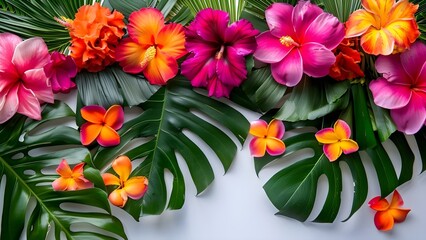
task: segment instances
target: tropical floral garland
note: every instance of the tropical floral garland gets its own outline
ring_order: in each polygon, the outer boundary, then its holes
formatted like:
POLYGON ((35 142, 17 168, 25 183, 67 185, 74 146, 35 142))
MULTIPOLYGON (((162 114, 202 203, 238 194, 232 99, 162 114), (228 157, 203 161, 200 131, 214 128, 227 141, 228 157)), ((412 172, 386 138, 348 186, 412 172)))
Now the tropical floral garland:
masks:
POLYGON ((368 191, 368 181, 360 152, 364 151, 374 164, 381 190, 380 195, 370 200, 369 205, 376 213, 374 223, 379 230, 391 230, 395 223, 403 222, 410 210, 403 208, 403 200, 396 188, 413 177, 414 154, 405 137, 415 139, 426 170, 426 74, 425 15, 426 4, 425 0, 289 0, 280 2, 247 0, 223 1, 140 1, 120 0, 98 1, 88 4, 84 0, 56 1, 36 1, 1 0, 0 7, 0 180, 5 186, 0 239, 18 239, 25 229, 28 239, 44 239, 54 223, 56 239, 63 233, 69 239, 82 237, 101 238, 116 236, 127 238, 121 222, 111 214, 110 203, 125 210, 137 220, 143 214, 160 214, 165 208, 178 209, 184 205, 185 185, 175 152, 181 153, 199 194, 206 189, 214 177, 209 161, 203 151, 184 134, 184 130, 194 133, 211 148, 221 161, 225 171, 230 167, 238 147, 231 137, 218 127, 226 128, 242 145, 248 135, 257 173, 270 163, 304 149, 312 149, 313 155, 282 168, 264 186, 265 192, 280 214, 303 221, 309 217, 314 205, 318 179, 322 174, 327 177, 329 187, 326 200, 314 222, 331 222, 335 220, 341 204, 342 173, 337 161, 343 161, 349 166, 354 183, 352 209, 348 219, 365 203, 368 191), (228 98, 241 106, 263 114, 261 119, 248 123, 244 116, 218 98, 228 98), (387 151, 383 146, 384 141, 393 141, 401 158, 402 171, 397 174, 387 151), (77 93, 76 114, 65 103, 55 99, 58 93, 66 94, 72 91, 77 93), (82 212, 63 209, 61 203, 72 203, 105 210, 82 212), (71 230, 71 224, 84 223, 103 229, 104 233, 71 230), (173 176, 172 194, 167 198, 164 175, 166 168, 173 176), (124 114, 128 106, 143 109, 136 117, 130 119, 124 114), (63 119, 71 119, 78 129, 64 125, 63 119), (36 202, 34 209, 26 209, 31 198, 36 202), (394 192, 390 203, 384 198, 394 192))

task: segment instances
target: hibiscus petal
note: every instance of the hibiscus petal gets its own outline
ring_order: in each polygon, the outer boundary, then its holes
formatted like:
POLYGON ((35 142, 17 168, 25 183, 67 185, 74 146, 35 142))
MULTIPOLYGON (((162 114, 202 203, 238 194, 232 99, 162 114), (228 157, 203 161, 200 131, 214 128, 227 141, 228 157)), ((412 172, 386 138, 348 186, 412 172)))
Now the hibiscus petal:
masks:
POLYGON ((111 185, 115 185, 119 186, 121 183, 120 184, 120 179, 116 176, 110 173, 104 173, 103 175, 102 173, 102 178, 105 185, 107 186, 111 185))
POLYGON ((249 148, 252 156, 257 157, 262 157, 265 155, 267 142, 265 138, 259 138, 255 137, 257 138, 253 138, 250 143, 249 148))
POLYGON ((300 39, 303 38, 303 33, 304 35, 305 31, 318 16, 323 13, 323 10, 316 5, 311 3, 308 1, 301 0, 298 3, 294 8, 292 15, 292 20, 294 27, 295 31, 299 36, 300 39))
POLYGON ((397 50, 402 51, 410 47, 411 43, 412 43, 419 37, 420 33, 418 29, 417 28, 417 23, 413 20, 402 20, 398 21, 394 21, 386 26, 385 28, 390 34, 395 41, 395 43, 397 50))
POLYGON ((386 17, 395 3, 395 0, 362 0, 361 3, 364 8, 368 11, 372 13, 376 14, 383 18, 386 17))
POLYGON ((14 116, 18 109, 19 101, 18 94, 19 84, 17 84, 9 90, 5 95, 1 96, 0 97, 0 124, 4 123, 5 122, 14 116))
POLYGON ((208 81, 207 90, 208 88, 208 94, 210 97, 213 96, 218 98, 225 97, 229 97, 229 95, 231 91, 233 88, 233 86, 228 85, 223 82, 222 82, 216 75, 211 78, 208 81))
POLYGON ((147 79, 151 84, 163 85, 177 74, 178 70, 178 64, 174 58, 167 55, 162 52, 157 52, 157 53, 154 59, 152 59, 144 70, 143 73, 147 79))
POLYGON ((122 189, 117 189, 110 193, 110 194, 108 198, 109 200, 112 204, 121 208, 126 204, 128 198, 126 192, 122 189))
POLYGON ((393 5, 391 10, 389 14, 389 18, 387 19, 410 19, 414 20, 414 15, 417 11, 419 7, 419 5, 415 4, 412 3, 407 0, 400 0, 395 4, 393 5))
POLYGON ((0 53, 1 51, 0 58, 0 72, 3 71, 7 71, 14 72, 16 71, 14 66, 13 65, 12 60, 14 52, 15 49, 18 44, 22 42, 22 40, 19 36, 9 33, 0 33, 0 53))
POLYGON ((277 63, 283 60, 291 51, 295 47, 291 46, 286 46, 280 43, 279 38, 274 36, 268 31, 256 36, 257 47, 255 52, 253 56, 260 61, 267 63, 277 63))
POLYGON ((89 105, 91 106, 86 106, 82 108, 81 108, 80 112, 83 119, 91 123, 95 123, 99 124, 103 123, 105 114, 106 114, 106 110, 102 107, 97 105, 89 105))
POLYGON ((303 65, 302 58, 300 53, 298 49, 293 49, 283 60, 277 63, 271 64, 271 69, 273 78, 279 83, 287 86, 292 87, 298 84, 302 78, 303 72, 303 65))
POLYGON ((369 87, 373 95, 374 102, 379 106, 384 108, 391 109, 397 109, 406 106, 409 102, 411 98, 412 94, 412 90, 411 90, 409 85, 404 85, 391 83, 382 77, 377 79, 372 81, 371 80, 369 87))
POLYGON ((127 193, 128 197, 132 198, 132 199, 136 200, 140 199, 144 195, 147 190, 148 185, 148 181, 146 177, 141 176, 137 176, 131 178, 125 182, 125 185, 123 189, 127 193))
POLYGON ((303 59, 303 71, 308 75, 314 77, 322 77, 328 75, 330 67, 332 66, 336 59, 333 53, 322 45, 317 43, 312 42, 303 45, 300 49, 300 53, 303 59))
POLYGON ((351 139, 342 139, 340 142, 340 146, 344 154, 349 154, 355 152, 359 150, 359 148, 358 143, 351 139))
POLYGON ((374 55, 389 55, 393 52, 395 43, 393 38, 391 34, 385 29, 378 30, 374 28, 370 28, 361 38, 361 45, 365 52, 374 55))
POLYGON ((361 9, 354 12, 350 15, 348 20, 346 23, 346 38, 350 38, 359 36, 363 34, 376 22, 375 18, 373 14, 362 9, 361 9))
POLYGON ((70 167, 65 159, 63 159, 60 163, 56 169, 56 171, 60 176, 64 178, 68 178, 72 177, 73 172, 72 171, 70 167))
POLYGON ((92 143, 99 135, 102 129, 103 128, 101 124, 85 123, 81 126, 80 134, 80 138, 83 145, 88 145, 92 143))
POLYGON ((267 122, 261 119, 253 121, 250 124, 250 128, 249 133, 254 136, 257 137, 263 138, 263 137, 267 136, 267 132, 268 126, 267 122))
POLYGON ((226 29, 225 34, 225 43, 232 43, 232 47, 236 50, 238 55, 243 56, 253 53, 257 46, 256 42, 254 37, 259 34, 258 30, 254 29, 253 25, 247 19, 242 19, 233 23, 226 29))
MULTIPOLYGON (((154 45, 157 35, 164 26, 164 17, 162 13, 158 9, 152 8, 143 8, 138 11, 132 12, 129 17, 129 23, 127 27, 130 36, 133 41, 138 43, 142 45, 154 45)), ((120 51, 115 51, 118 53, 120 51)))
POLYGON ((409 209, 390 209, 389 212, 392 216, 395 222, 398 223, 405 221, 406 218, 408 214, 411 210, 409 209))
POLYGON ((323 129, 318 131, 315 135, 316 138, 319 143, 325 144, 329 144, 338 142, 340 139, 336 133, 335 133, 333 128, 325 128, 323 129))
POLYGON ((141 64, 144 58, 146 50, 150 45, 139 44, 135 42, 130 38, 125 38, 127 39, 122 40, 116 50, 116 59, 125 72, 130 73, 136 74, 142 72, 144 68, 141 64))
POLYGON ((284 3, 272 3, 265 11, 265 16, 268 26, 272 33, 275 37, 279 38, 283 36, 289 36, 296 39, 296 35, 294 31, 293 25, 288 23, 288 22, 292 17, 294 7, 292 5, 284 3))
POLYGON ((273 119, 269 124, 267 131, 267 135, 268 137, 272 137, 280 139, 284 136, 285 131, 285 127, 282 121, 281 120, 273 119))
POLYGON ((334 131, 340 140, 341 139, 346 139, 350 138, 351 134, 351 130, 349 125, 344 121, 339 119, 339 120, 336 121, 333 127, 334 131))
POLYGON ((389 211, 380 211, 375 214, 374 221, 375 225, 377 229, 383 231, 387 231, 392 229, 394 224, 394 219, 390 213, 389 211))
POLYGON ((399 131, 403 132, 407 134, 414 134, 418 132, 425 123, 426 117, 426 107, 425 109, 426 101, 426 93, 418 91, 413 91, 411 99, 405 107, 397 109, 391 109, 391 116, 395 123, 399 131))
POLYGON ((183 28, 181 24, 174 23, 170 23, 162 28, 158 35, 156 39, 156 43, 161 51, 174 58, 177 59, 185 55, 186 54, 185 43, 185 33, 183 28))
MULTIPOLYGON (((379 56, 376 61, 375 65, 376 69, 379 73, 382 73, 384 78, 385 78, 390 82, 392 82, 400 84, 411 85, 411 80, 412 82, 410 75, 407 74, 401 62, 403 62, 402 61, 399 54, 391 54, 393 55, 385 56, 379 56)), ((414 63, 414 64, 418 64, 418 62, 414 63)), ((417 57, 416 60, 417 61, 417 57)))
POLYGON ((423 67, 424 63, 426 63, 426 45, 421 42, 417 42, 412 45, 411 45, 410 49, 401 54, 400 57, 401 64, 405 70, 411 78, 411 79, 416 80, 420 74, 423 67))
POLYGON ((270 156, 277 156, 282 154, 285 152, 286 148, 286 147, 282 140, 275 138, 269 138, 269 136, 266 140, 266 150, 270 156))
POLYGON ((226 47, 226 58, 222 58, 217 60, 216 68, 216 72, 219 79, 223 84, 230 86, 237 87, 246 79, 247 71, 245 63, 245 57, 238 55, 237 51, 232 47, 226 47))
POLYGON ((386 199, 383 199, 379 196, 376 197, 370 200, 368 204, 369 204, 371 209, 378 211, 384 211, 388 209, 390 205, 386 199))
POLYGON ((328 158, 330 162, 332 162, 336 160, 341 156, 342 152, 341 146, 340 145, 338 141, 337 143, 325 144, 323 147, 323 151, 326 157, 328 158))
POLYGON ((303 36, 303 41, 301 42, 308 43, 306 42, 318 43, 322 45, 331 50, 337 47, 343 39, 345 35, 345 31, 344 26, 337 18, 330 14, 326 13, 322 13, 312 22, 306 30, 303 36))
POLYGON ((132 170, 132 165, 131 161, 127 156, 123 155, 118 157, 113 161, 112 166, 113 170, 118 174, 121 181, 127 181, 127 180, 129 177, 132 170))
POLYGON ((181 66, 182 70, 181 71, 182 75, 189 79, 191 82, 192 86, 197 87, 203 87, 207 86, 210 75, 215 74, 216 68, 216 62, 206 50, 202 53, 198 54, 192 54, 183 62, 181 66))
POLYGON ((17 112, 27 116, 30 118, 37 120, 41 120, 41 110, 40 103, 32 90, 26 88, 22 83, 19 87, 18 92, 19 105, 18 106, 17 112))
POLYGON ((34 37, 36 38, 31 38, 24 41, 20 43, 16 46, 14 54, 11 62, 15 65, 17 71, 21 74, 28 70, 33 69, 42 68, 49 62, 50 58, 47 47, 43 39, 39 37, 34 37))
POLYGON ((119 144, 120 144, 120 137, 118 133, 113 129, 107 125, 104 125, 101 130, 98 137, 97 138, 97 142, 103 147, 108 147, 115 146, 119 144))
POLYGON ((224 11, 220 10, 215 10, 208 8, 203 10, 199 11, 194 20, 191 24, 196 29, 198 35, 202 38, 207 41, 214 42, 223 42, 225 37, 225 32, 229 22, 229 14, 224 11))
POLYGON ((24 73, 22 77, 22 80, 25 86, 29 89, 35 94, 36 98, 40 100, 45 102, 52 103, 54 102, 54 96, 50 85, 48 79, 45 74, 43 68, 38 68, 40 69, 35 69, 29 70, 24 73))
POLYGON ((124 122, 124 113, 123 108, 119 105, 112 105, 107 111, 104 117, 104 123, 112 128, 112 129, 117 130, 121 128, 124 122))

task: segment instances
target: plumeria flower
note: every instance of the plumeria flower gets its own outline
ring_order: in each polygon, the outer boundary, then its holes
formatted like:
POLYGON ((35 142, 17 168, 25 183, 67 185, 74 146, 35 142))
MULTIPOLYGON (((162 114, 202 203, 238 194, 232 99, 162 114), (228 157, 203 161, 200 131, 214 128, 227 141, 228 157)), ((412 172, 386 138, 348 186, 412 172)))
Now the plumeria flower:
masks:
POLYGON ((0 124, 4 123, 18 113, 25 115, 32 119, 41 120, 41 109, 40 104, 44 102, 53 103, 54 99, 53 93, 49 81, 44 72, 43 67, 49 62, 50 56, 46 45, 42 38, 37 37, 28 39, 24 41, 19 37, 13 34, 7 33, 0 33, 0 124))
POLYGON ((103 180, 106 186, 112 185, 115 186, 119 186, 109 195, 109 199, 112 204, 119 207, 124 207, 129 197, 135 200, 142 198, 146 191, 148 186, 148 181, 146 177, 142 176, 136 176, 129 178, 132 170, 132 164, 130 160, 127 156, 121 156, 113 161, 112 166, 113 170, 117 173, 118 177, 110 173, 106 173, 102 175, 103 180))
POLYGON ((158 9, 152 8, 143 8, 138 11, 133 12, 129 17, 129 23, 128 28, 129 38, 123 39, 117 49, 117 53, 116 57, 125 72, 136 74, 142 72, 147 79, 152 84, 163 85, 177 74, 178 70, 177 60, 187 53, 184 46, 185 40, 185 35, 182 25, 175 23, 165 24, 164 16, 158 9))
POLYGON ((250 143, 250 151, 252 156, 257 157, 263 157, 266 151, 270 156, 275 156, 283 154, 285 151, 286 147, 282 139, 284 135, 285 131, 285 127, 282 121, 275 119, 273 119, 269 124, 265 121, 260 119, 255 121, 251 122, 249 133, 254 136, 250 143))
POLYGON ((54 93, 62 92, 63 93, 69 93, 71 89, 76 87, 75 83, 71 79, 75 77, 77 73, 78 69, 74 61, 70 56, 66 56, 60 52, 54 51, 51 55, 51 60, 44 68, 46 75, 49 79, 54 93))
POLYGON ((53 182, 52 186, 55 191, 67 191, 80 190, 94 187, 92 183, 84 177, 83 172, 84 163, 80 163, 74 166, 72 170, 65 159, 63 159, 55 171, 61 176, 53 182))
POLYGON ((357 10, 351 14, 346 24, 346 37, 352 37, 361 36, 361 45, 365 52, 374 55, 388 55, 395 51, 401 52, 408 48, 420 35, 414 14, 415 14, 419 6, 411 3, 407 0, 401 0, 396 3, 395 0, 362 0, 361 3, 364 9, 357 10))
POLYGON ((327 75, 331 66, 335 61, 335 57, 331 50, 337 47, 344 37, 345 33, 343 24, 339 22, 337 18, 330 14, 324 12, 322 9, 308 1, 301 0, 294 8, 291 4, 281 3, 275 3, 268 7, 265 12, 266 20, 270 30, 262 33, 256 39, 258 45, 254 55, 255 58, 262 62, 271 64, 272 77, 279 83, 287 86, 292 87, 298 84, 302 78, 303 73, 313 77, 322 77, 327 75))
POLYGON ((370 208, 377 211, 374 218, 374 223, 378 230, 384 231, 388 231, 392 229, 395 223, 399 223, 404 221, 410 211, 410 209, 401 208, 404 203, 402 198, 396 189, 393 194, 392 200, 390 204, 386 199, 382 199, 379 195, 369 201, 370 208))
POLYGON ((186 29, 187 41, 185 45, 191 54, 188 57, 182 64, 182 74, 190 80, 193 86, 198 87, 207 87, 209 96, 222 97, 228 97, 232 89, 239 86, 246 78, 247 72, 245 61, 245 56, 253 53, 256 47, 255 37, 259 32, 254 28, 250 22, 244 19, 235 22, 229 25, 229 14, 220 10, 214 10, 209 8, 199 11, 194 20, 186 29))
POLYGON ((379 106, 390 110, 391 116, 399 131, 409 134, 416 134, 426 123, 426 45, 421 42, 417 42, 412 45, 410 49, 398 55, 383 56, 379 56, 376 62, 376 70, 384 75, 376 80, 371 81, 369 87, 373 95, 374 102, 379 106))
POLYGON ((88 145, 97 140, 100 146, 106 147, 115 146, 120 143, 120 137, 116 131, 122 127, 124 120, 124 112, 122 107, 118 105, 113 105, 106 111, 103 107, 95 105, 90 106, 86 106, 81 109, 82 118, 88 121, 82 125, 80 133, 81 141, 83 145, 88 145))
POLYGON ((318 142, 323 144, 323 150, 325 155, 331 162, 337 160, 341 156, 342 152, 345 154, 349 154, 358 151, 359 147, 357 143, 354 140, 350 139, 351 134, 351 130, 348 124, 344 121, 339 119, 335 123, 333 128, 326 128, 319 131, 315 134, 315 136, 318 142))

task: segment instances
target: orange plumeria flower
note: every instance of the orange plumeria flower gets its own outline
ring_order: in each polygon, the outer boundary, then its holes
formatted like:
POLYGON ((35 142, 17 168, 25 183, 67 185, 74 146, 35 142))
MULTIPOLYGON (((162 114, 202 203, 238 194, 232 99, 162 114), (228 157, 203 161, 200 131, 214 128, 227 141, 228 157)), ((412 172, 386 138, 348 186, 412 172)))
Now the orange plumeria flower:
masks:
POLYGON ((281 140, 285 132, 285 128, 283 122, 279 120, 273 119, 268 125, 266 121, 260 119, 255 121, 251 122, 249 133, 254 136, 250 143, 250 151, 252 156, 257 157, 263 157, 267 151, 270 156, 276 156, 281 154, 285 152, 286 147, 283 141, 281 140))
POLYGON ((357 143, 354 140, 350 139, 351 134, 351 130, 348 124, 344 121, 339 119, 335 123, 333 128, 326 128, 319 131, 315 134, 317 141, 323 144, 323 150, 325 155, 331 162, 336 160, 340 157, 342 153, 349 154, 358 151, 359 147, 357 143))
POLYGON ((124 112, 121 106, 117 105, 112 106, 106 111, 102 106, 91 105, 93 106, 86 106, 81 109, 82 118, 88 121, 81 126, 80 137, 83 145, 89 145, 96 139, 100 146, 106 147, 115 146, 120 143, 120 137, 116 131, 122 127, 124 120, 124 112))
POLYGON ((164 17, 158 9, 152 8, 143 8, 138 11, 133 12, 129 17, 129 23, 128 28, 129 38, 123 40, 118 47, 116 57, 125 72, 136 74, 142 72, 149 82, 152 84, 164 85, 170 79, 177 75, 178 69, 177 59, 185 55, 186 51, 184 46, 185 40, 184 28, 180 24, 172 23, 165 25, 164 17))
POLYGON ((61 176, 52 183, 53 191, 69 191, 85 189, 93 187, 93 183, 86 179, 83 174, 83 169, 84 163, 80 163, 75 166, 72 170, 65 159, 63 159, 55 171, 61 176))
POLYGON ((107 66, 115 62, 116 49, 118 42, 124 34, 123 30, 125 26, 123 14, 117 11, 112 12, 108 7, 102 7, 99 3, 95 3, 92 5, 85 5, 79 8, 74 20, 63 18, 55 20, 68 28, 71 38, 70 55, 74 60, 79 69, 86 69, 91 72, 97 72, 104 69, 107 66))
POLYGON ((347 30, 346 35, 347 38, 361 36, 361 45, 365 52, 374 55, 388 55, 394 52, 401 52, 408 48, 420 35, 414 14, 415 14, 419 6, 411 3, 407 0, 401 0, 396 3, 395 0, 362 0, 361 2, 364 9, 358 10, 352 13, 346 23, 347 30))
POLYGON ((109 199, 112 204, 119 207, 124 207, 129 197, 132 199, 137 200, 141 198, 145 193, 147 189, 148 185, 148 181, 146 177, 142 176, 135 176, 129 179, 132 169, 132 164, 130 160, 127 156, 121 156, 113 161, 112 166, 113 170, 117 173, 119 177, 116 176, 110 173, 106 173, 102 175, 103 180, 105 185, 109 186, 110 185, 119 186, 109 195, 109 199))
POLYGON ((377 211, 374 218, 374 223, 378 230, 385 231, 392 230, 394 223, 399 223, 404 221, 411 209, 406 209, 400 208, 404 203, 402 198, 396 189, 393 194, 392 200, 390 205, 386 199, 383 199, 379 196, 376 197, 369 201, 370 208, 377 211))

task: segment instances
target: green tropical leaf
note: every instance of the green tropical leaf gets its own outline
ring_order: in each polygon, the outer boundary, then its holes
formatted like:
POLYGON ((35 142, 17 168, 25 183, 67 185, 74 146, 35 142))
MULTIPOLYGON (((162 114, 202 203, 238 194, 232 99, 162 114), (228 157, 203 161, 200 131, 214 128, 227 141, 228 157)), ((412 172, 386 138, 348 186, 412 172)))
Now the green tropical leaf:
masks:
POLYGON ((125 123, 119 131, 121 142, 118 146, 111 148, 99 148, 93 158, 93 162, 98 169, 109 168, 111 161, 121 154, 129 156, 132 160, 139 159, 144 159, 132 174, 147 176, 149 183, 148 191, 142 199, 137 201, 129 200, 125 208, 137 221, 141 214, 159 214, 167 207, 171 209, 178 209, 183 206, 185 194, 185 182, 177 160, 176 153, 180 154, 188 167, 190 174, 199 194, 214 180, 214 175, 208 159, 199 146, 188 137, 187 132, 195 135, 212 149, 219 159, 226 171, 230 167, 237 150, 237 146, 231 138, 215 125, 218 124, 227 129, 242 143, 246 137, 249 127, 247 120, 237 111, 225 104, 195 92, 191 88, 189 83, 186 79, 178 78, 168 82, 167 86, 160 89, 147 101, 141 105, 143 112, 135 118, 125 123), (164 175, 167 169, 173 176, 173 184, 170 199, 168 200, 164 175), (133 141, 137 139, 145 139, 145 142, 134 147, 133 141), (214 125, 205 120, 205 117, 216 123, 214 125))
POLYGON ((419 7, 417 11, 416 16, 417 23, 419 27, 421 34, 419 38, 423 41, 425 42, 426 40, 426 0, 412 0, 411 2, 419 5, 419 7))
POLYGON ((312 120, 323 116, 337 110, 346 108, 349 101, 349 97, 348 90, 350 86, 349 81, 342 81, 338 82, 327 78, 317 79, 312 79, 305 76, 299 84, 295 87, 293 89, 289 96, 275 116, 275 118, 288 121, 312 120))
POLYGON ((90 152, 80 144, 79 134, 77 130, 63 125, 46 129, 45 123, 53 123, 67 117, 74 117, 72 110, 63 103, 56 102, 55 104, 46 106, 43 111, 43 121, 27 121, 24 116, 18 115, 0 126, 0 133, 7 134, 7 141, 0 141, 0 181, 5 182, 5 193, 0 198, 3 203, 0 240, 19 239, 22 231, 26 231, 27 239, 45 239, 51 230, 51 225, 55 226, 54 237, 59 240, 62 233, 67 239, 92 238, 113 239, 126 238, 123 227, 119 220, 112 216, 106 193, 98 188, 69 192, 54 192, 50 184, 59 176, 51 171, 58 166, 62 159, 66 159, 69 164, 75 164, 83 161, 90 162, 90 152), (71 230, 73 224, 81 224, 85 226, 91 226, 90 230, 71 230), (84 206, 87 211, 81 212, 77 205, 84 206), (65 207, 64 204, 74 204, 74 207, 65 207), (34 202, 36 207, 32 208, 30 202, 34 202), (25 217, 28 210, 29 218, 25 217), (23 140, 19 140, 22 134, 23 140))
POLYGON ((338 18, 341 22, 346 22, 348 19, 351 13, 361 8, 361 1, 359 0, 323 0, 319 1, 316 1, 322 3, 324 7, 324 10, 332 14, 338 18))
POLYGON ((242 12, 247 1, 243 0, 203 0, 199 1, 187 0, 178 0, 181 2, 190 9, 191 12, 194 17, 199 11, 203 9, 208 8, 216 9, 225 11, 229 13, 231 23, 236 21, 240 19, 241 15, 242 12))

